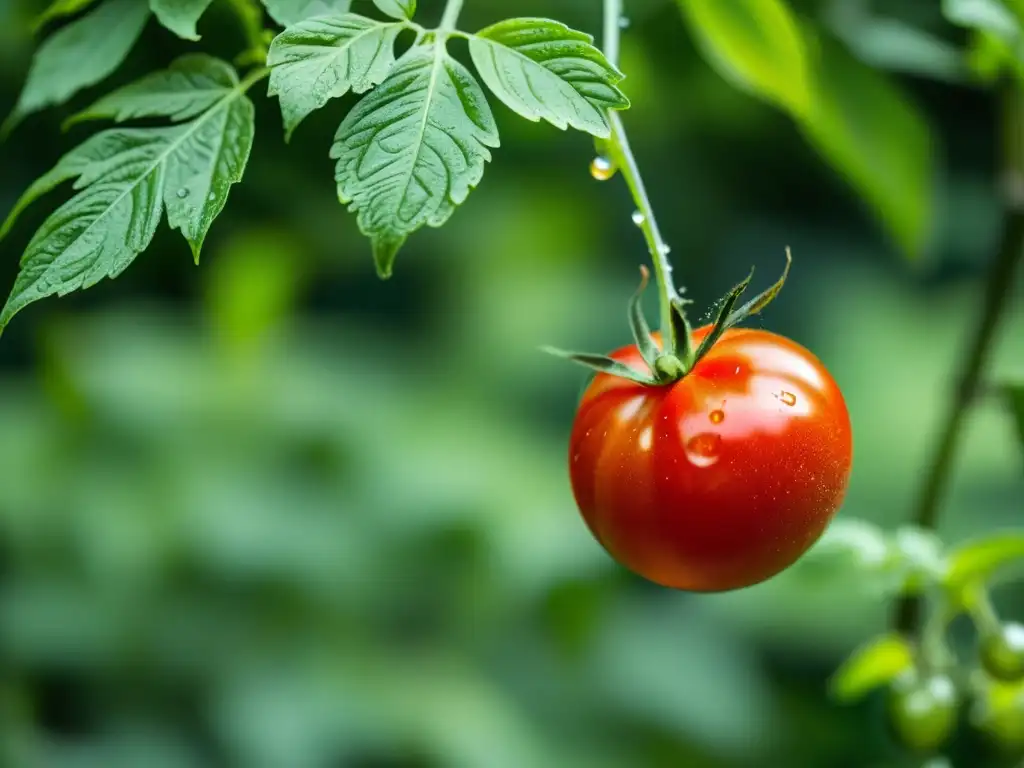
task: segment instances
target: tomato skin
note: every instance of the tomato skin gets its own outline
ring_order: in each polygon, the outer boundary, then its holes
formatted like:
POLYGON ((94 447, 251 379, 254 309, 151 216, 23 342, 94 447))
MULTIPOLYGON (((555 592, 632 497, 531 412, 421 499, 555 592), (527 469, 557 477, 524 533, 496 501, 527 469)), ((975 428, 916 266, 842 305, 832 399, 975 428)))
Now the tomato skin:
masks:
MULTIPOLYGON (((844 498, 852 461, 852 436, 848 412, 837 384, 810 351, 784 337, 757 329, 729 329, 684 378, 665 386, 651 387, 607 374, 597 374, 582 396, 571 435, 569 457, 572 488, 578 506, 589 529, 611 556, 635 573, 664 586, 688 591, 715 592, 741 588, 766 580, 792 564, 820 537, 844 498)), ((647 369, 635 345, 615 350, 610 356, 642 372, 647 369)), ((693 333, 698 344, 711 327, 693 333)))

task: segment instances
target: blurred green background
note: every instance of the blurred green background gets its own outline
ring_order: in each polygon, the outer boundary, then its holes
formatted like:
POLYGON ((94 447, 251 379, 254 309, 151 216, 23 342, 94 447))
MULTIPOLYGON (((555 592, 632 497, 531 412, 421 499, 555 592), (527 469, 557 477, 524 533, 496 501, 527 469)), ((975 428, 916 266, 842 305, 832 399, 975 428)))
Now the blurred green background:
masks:
MULTIPOLYGON (((389 283, 376 280, 367 245, 336 200, 327 150, 349 100, 316 113, 285 146, 276 103, 256 93, 257 143, 245 178, 214 227, 198 270, 181 236, 164 229, 123 278, 67 298, 40 303, 17 317, 0 344, 0 764, 17 768, 177 768, 182 765, 287 768, 775 767, 915 766, 887 744, 877 701, 841 708, 827 701, 825 681, 846 653, 885 624, 887 608, 856 575, 826 586, 797 569, 759 587, 717 597, 675 594, 644 583, 613 564, 586 532, 571 497, 563 454, 583 373, 536 351, 542 343, 597 350, 627 343, 624 307, 646 255, 622 180, 598 183, 586 173, 593 150, 587 137, 521 121, 492 100, 503 141, 480 187, 447 226, 411 237, 389 283)), ((891 526, 905 522, 951 385, 955 360, 978 311, 982 274, 999 238, 995 99, 983 89, 906 74, 896 79, 932 126, 938 168, 935 223, 926 257, 912 264, 897 252, 851 189, 814 153, 786 116, 731 87, 703 61, 672 2, 631 0, 622 63, 634 107, 625 117, 676 267, 675 277, 706 307, 755 264, 764 282, 779 271, 787 244, 796 256, 791 282, 759 323, 799 340, 825 361, 846 394, 855 430, 854 473, 842 515, 891 526)), ((954 541, 1024 520, 1022 458, 1002 403, 991 401, 971 414, 941 526, 954 541)), ((101 92, 164 65, 189 47, 152 22, 122 71, 71 105, 30 119, 0 146, 0 211, 94 127, 60 133, 60 120, 101 92)), ((41 2, 0 0, 0 114, 14 105, 34 48, 29 24, 41 2)), ((599 2, 470 0, 462 18, 468 29, 514 14, 545 14, 598 33, 599 2)), ((1020 283, 993 362, 996 377, 1024 374, 1024 295, 1020 283)), ((233 17, 217 3, 200 25, 202 49, 230 58, 244 43, 233 17)), ((43 203, 0 246, 0 283, 12 285, 21 249, 47 212, 43 203)), ((962 42, 929 2, 886 3, 886 11, 962 42)), ((1024 596, 1005 589, 995 596, 1005 614, 1024 618, 1024 596)), ((822 19, 823 2, 793 3, 807 19, 822 19)))

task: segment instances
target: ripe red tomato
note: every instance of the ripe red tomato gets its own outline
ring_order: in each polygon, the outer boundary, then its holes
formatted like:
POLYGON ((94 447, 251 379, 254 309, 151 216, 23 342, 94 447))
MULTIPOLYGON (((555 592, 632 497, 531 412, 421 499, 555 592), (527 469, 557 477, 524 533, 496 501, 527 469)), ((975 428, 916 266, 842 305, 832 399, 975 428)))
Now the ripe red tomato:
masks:
MULTIPOLYGON (((685 377, 665 386, 647 386, 608 374, 598 373, 582 396, 573 427, 569 456, 572 487, 579 508, 592 534, 617 561, 638 574, 663 586, 692 591, 724 591, 752 585, 774 576, 797 560, 821 535, 844 498, 851 466, 852 442, 850 419, 840 390, 821 362, 802 346, 782 336, 755 329, 729 329, 685 377)), ((609 355, 639 371, 648 371, 639 352, 632 344, 609 355)), ((711 328, 705 326, 693 334, 697 345, 711 328)))

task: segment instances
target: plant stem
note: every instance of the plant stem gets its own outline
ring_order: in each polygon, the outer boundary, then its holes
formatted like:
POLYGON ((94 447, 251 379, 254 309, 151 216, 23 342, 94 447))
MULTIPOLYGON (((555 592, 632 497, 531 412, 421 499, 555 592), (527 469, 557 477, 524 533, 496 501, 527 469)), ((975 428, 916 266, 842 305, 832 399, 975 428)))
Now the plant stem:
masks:
POLYGON ((445 8, 438 28, 438 32, 449 32, 456 29, 457 20, 463 6, 464 0, 447 0, 445 8))
MULTIPOLYGON (((662 351, 670 353, 677 349, 672 314, 672 304, 679 297, 672 279, 672 267, 668 257, 669 248, 662 238, 651 204, 619 113, 611 109, 608 114, 612 133, 608 141, 609 152, 627 184, 641 218, 639 224, 651 255, 655 278, 658 287, 661 317, 662 351)), ((622 0, 604 0, 604 18, 603 47, 606 58, 616 67, 619 58, 622 9, 622 0)))
MULTIPOLYGON (((1024 253, 1024 93, 1017 85, 1007 85, 1002 100, 1002 127, 1004 143, 1004 197, 1006 216, 999 251, 990 268, 984 289, 982 314, 961 362, 957 382, 936 448, 926 472, 914 514, 914 524, 925 529, 936 529, 941 500, 948 485, 958 443, 969 407, 979 392, 986 364, 1000 323, 1012 293, 1014 272, 1024 253)), ((906 596, 898 604, 895 620, 897 630, 909 634, 915 633, 920 623, 920 601, 906 596)))

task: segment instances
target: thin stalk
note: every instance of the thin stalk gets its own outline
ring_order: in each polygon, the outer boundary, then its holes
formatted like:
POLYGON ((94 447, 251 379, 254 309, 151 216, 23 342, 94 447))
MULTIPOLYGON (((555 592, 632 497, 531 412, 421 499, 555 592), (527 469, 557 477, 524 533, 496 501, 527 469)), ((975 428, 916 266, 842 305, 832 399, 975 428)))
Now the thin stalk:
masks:
MULTIPOLYGON (((950 402, 940 435, 923 481, 913 517, 914 524, 924 529, 936 529, 941 502, 946 491, 967 412, 981 388, 983 374, 1000 324, 1011 297, 1015 270, 1024 253, 1024 130, 1024 94, 1016 84, 1010 84, 1003 97, 1002 129, 1004 144, 1004 193, 1006 216, 999 251, 989 270, 984 290, 982 311, 977 325, 964 353, 957 378, 957 385, 950 402)), ((905 597, 898 605, 894 621, 897 630, 909 634, 916 633, 920 620, 921 607, 918 599, 905 597)))
MULTIPOLYGON (((672 313, 673 304, 679 297, 672 279, 672 267, 668 258, 669 248, 662 237, 634 155, 630 146, 624 125, 618 112, 611 110, 608 115, 612 132, 607 144, 613 160, 626 182, 640 216, 639 224, 651 255, 655 279, 659 290, 660 318, 663 351, 670 354, 677 348, 672 313)), ((622 0, 604 0, 604 17, 603 46, 605 57, 617 67, 620 47, 622 0)))
POLYGON ((438 29, 442 33, 452 31, 456 29, 457 21, 463 5, 464 0, 448 0, 445 7, 438 29))

